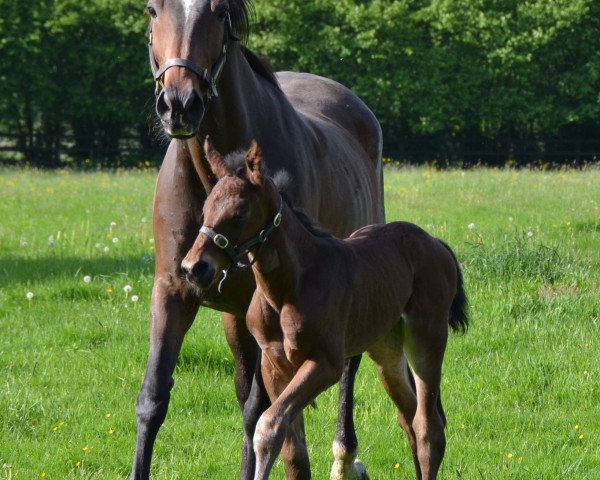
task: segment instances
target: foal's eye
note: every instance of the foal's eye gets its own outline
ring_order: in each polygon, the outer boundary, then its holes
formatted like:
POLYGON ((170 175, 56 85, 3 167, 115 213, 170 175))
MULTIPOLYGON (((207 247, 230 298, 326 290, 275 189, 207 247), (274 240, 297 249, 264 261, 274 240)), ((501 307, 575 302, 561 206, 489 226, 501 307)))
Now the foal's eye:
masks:
POLYGON ((224 21, 229 15, 229 9, 226 7, 222 7, 224 8, 220 8, 216 13, 217 17, 220 21, 224 21))
POLYGON ((147 11, 149 15, 153 18, 156 18, 157 14, 156 10, 153 6, 149 5, 147 7, 147 11))

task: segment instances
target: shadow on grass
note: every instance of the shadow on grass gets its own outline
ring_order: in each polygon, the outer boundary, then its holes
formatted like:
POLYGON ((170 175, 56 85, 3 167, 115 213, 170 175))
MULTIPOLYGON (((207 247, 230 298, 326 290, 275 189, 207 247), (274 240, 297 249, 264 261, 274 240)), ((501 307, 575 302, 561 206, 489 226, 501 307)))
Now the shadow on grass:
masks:
POLYGON ((0 257, 0 288, 13 287, 17 284, 28 284, 32 282, 45 282, 60 279, 77 278, 87 275, 94 277, 112 277, 120 275, 137 278, 154 274, 154 260, 152 256, 137 255, 118 257, 83 258, 77 257, 59 257, 45 256, 37 258, 26 258, 7 255, 0 257))

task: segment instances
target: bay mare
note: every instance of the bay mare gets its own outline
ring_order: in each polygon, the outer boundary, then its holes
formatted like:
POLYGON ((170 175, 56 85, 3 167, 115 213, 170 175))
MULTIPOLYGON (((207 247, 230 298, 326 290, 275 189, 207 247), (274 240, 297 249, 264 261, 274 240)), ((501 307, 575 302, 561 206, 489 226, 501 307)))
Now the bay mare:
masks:
POLYGON ((320 393, 339 380, 345 358, 367 351, 375 363, 385 389, 397 407, 400 423, 409 440, 418 479, 435 479, 445 451, 445 417, 439 401, 442 366, 449 328, 464 330, 468 324, 461 270, 451 248, 412 223, 401 222, 363 227, 343 241, 317 230, 287 204, 276 186, 263 172, 261 149, 255 142, 246 157, 246 168, 237 174, 209 144, 207 158, 219 180, 204 204, 204 225, 182 264, 190 279, 204 289, 219 280, 219 272, 229 269, 244 255, 250 261, 257 285, 246 319, 248 329, 256 339, 262 351, 262 376, 272 404, 260 417, 253 439, 256 461, 255 480, 266 480, 291 426, 303 409, 320 393), (406 373, 407 362, 414 376, 414 384, 406 373))
MULTIPOLYGON (((225 153, 248 147, 252 138, 257 138, 263 149, 265 165, 273 171, 283 171, 289 179, 285 194, 335 234, 345 236, 360 226, 384 221, 381 160, 382 139, 379 124, 370 110, 349 90, 336 82, 310 74, 285 72, 275 74, 267 63, 243 45, 248 33, 250 3, 245 0, 166 0, 149 2, 149 59, 156 85, 156 110, 164 132, 172 138, 157 180, 154 203, 154 234, 156 249, 155 279, 152 294, 150 321, 150 349, 145 375, 136 403, 137 439, 131 479, 149 479, 152 451, 158 431, 165 419, 174 382, 173 373, 183 340, 201 305, 222 311, 225 336, 234 356, 236 394, 244 413, 244 440, 242 456, 241 479, 254 477, 254 456, 251 441, 257 419, 270 401, 261 383, 250 391, 259 359, 257 343, 246 328, 245 315, 256 286, 251 271, 231 272, 220 293, 214 286, 199 294, 185 279, 180 264, 195 239, 202 222, 202 206, 215 181, 198 140, 209 133, 220 151, 225 153)), ((361 478, 355 462, 357 442, 352 419, 352 386, 360 356, 346 363, 340 394, 340 413, 334 445, 335 458, 331 478, 361 478)), ((300 423, 295 440, 284 447, 283 454, 287 477, 291 479, 308 478, 310 469, 300 423)))

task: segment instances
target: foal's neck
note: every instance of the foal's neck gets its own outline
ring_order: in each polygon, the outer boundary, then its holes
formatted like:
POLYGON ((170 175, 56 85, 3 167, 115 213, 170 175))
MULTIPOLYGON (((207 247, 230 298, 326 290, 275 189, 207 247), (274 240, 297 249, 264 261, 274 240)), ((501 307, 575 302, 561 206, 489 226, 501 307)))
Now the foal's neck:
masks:
POLYGON ((284 202, 282 210, 282 218, 280 226, 276 229, 261 250, 256 253, 256 257, 251 257, 255 277, 257 284, 273 306, 279 310, 284 303, 293 302, 292 296, 298 291, 300 281, 305 271, 321 261, 319 256, 324 254, 325 249, 334 242, 333 238, 323 238, 315 236, 298 218, 291 208, 284 202))

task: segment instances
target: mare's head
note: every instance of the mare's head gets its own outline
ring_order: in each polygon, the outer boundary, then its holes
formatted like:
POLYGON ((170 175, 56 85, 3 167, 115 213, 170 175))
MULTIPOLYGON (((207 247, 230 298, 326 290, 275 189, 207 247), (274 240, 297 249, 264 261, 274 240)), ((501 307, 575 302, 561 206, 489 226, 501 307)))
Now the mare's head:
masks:
POLYGON ((226 59, 227 47, 231 39, 246 36, 248 28, 248 0, 149 0, 147 6, 150 19, 149 29, 150 41, 149 49, 150 63, 157 86, 156 110, 165 131, 169 136, 177 138, 190 138, 197 132, 204 115, 207 100, 218 93, 217 82, 226 59))
POLYGON ((242 258, 247 250, 266 240, 267 236, 279 225, 280 217, 281 199, 275 184, 262 172, 262 152, 257 143, 253 142, 246 154, 244 166, 236 171, 229 166, 207 137, 204 148, 206 157, 214 174, 218 180, 205 202, 203 207, 204 223, 196 240, 182 262, 182 268, 191 282, 204 289, 211 287, 221 276, 221 271, 227 271, 236 264, 238 259, 242 258))

